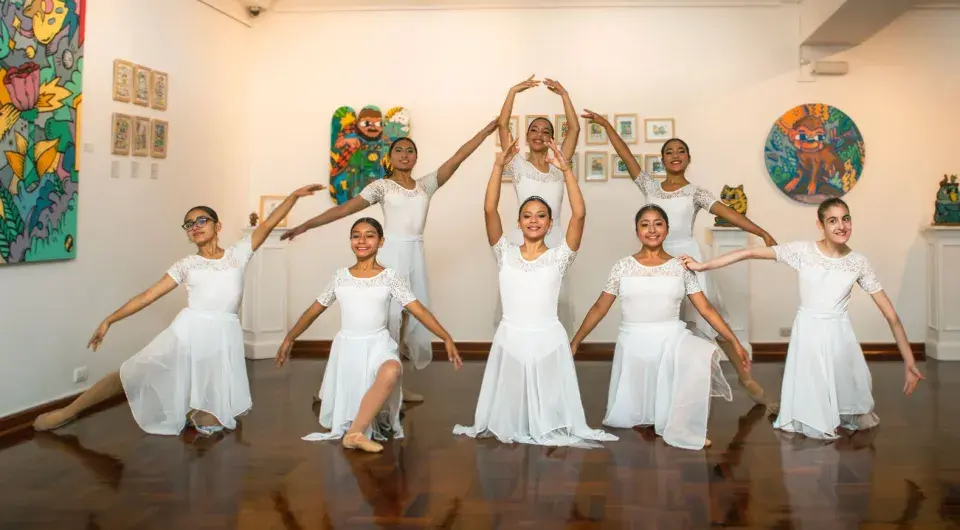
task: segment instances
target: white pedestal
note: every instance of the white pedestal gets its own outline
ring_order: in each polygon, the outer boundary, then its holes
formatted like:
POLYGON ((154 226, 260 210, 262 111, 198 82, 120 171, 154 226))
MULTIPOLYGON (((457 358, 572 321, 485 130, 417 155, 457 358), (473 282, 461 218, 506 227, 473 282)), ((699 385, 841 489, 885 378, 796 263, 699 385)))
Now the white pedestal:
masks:
MULTIPOLYGON (((274 358, 287 332, 287 291, 288 275, 286 243, 279 239, 286 229, 276 228, 255 254, 246 267, 244 282, 244 295, 242 300, 240 318, 244 336, 245 356, 249 359, 261 359, 274 358)), ((255 229, 247 226, 243 233, 249 234, 255 229)))
MULTIPOLYGON (((721 293, 728 324, 752 360, 752 348, 749 335, 750 307, 750 279, 748 263, 743 261, 738 263, 709 272, 713 277, 721 293)), ((711 258, 717 256, 748 247, 750 234, 735 227, 714 227, 708 229, 711 236, 711 258)))
POLYGON ((925 346, 927 356, 942 361, 953 361, 960 360, 960 273, 960 226, 931 226, 923 230, 927 240, 928 258, 928 319, 925 346))

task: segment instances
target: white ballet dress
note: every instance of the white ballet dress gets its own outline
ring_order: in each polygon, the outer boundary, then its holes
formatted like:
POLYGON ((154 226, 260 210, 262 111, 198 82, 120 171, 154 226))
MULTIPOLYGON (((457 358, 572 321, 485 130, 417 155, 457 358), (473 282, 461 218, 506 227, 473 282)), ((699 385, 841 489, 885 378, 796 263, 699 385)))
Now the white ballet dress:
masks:
POLYGON ((235 418, 252 409, 252 403, 244 353, 243 333, 237 316, 243 292, 243 275, 245 267, 253 254, 251 240, 248 235, 226 250, 220 259, 210 259, 197 255, 190 255, 176 262, 166 273, 177 283, 187 285, 188 306, 179 312, 169 327, 156 336, 148 345, 121 365, 119 372, 123 387, 134 418, 142 430, 151 434, 178 435, 186 425, 188 412, 203 411, 210 413, 228 430, 236 427, 235 418))
MULTIPOLYGON (((664 250, 676 257, 686 254, 700 262, 704 261, 704 254, 692 231, 700 209, 708 211, 717 200, 711 192, 694 184, 689 184, 675 191, 667 192, 663 190, 660 181, 652 178, 644 171, 633 181, 646 196, 648 201, 661 207, 667 213, 669 224, 668 236, 663 243, 664 250)), ((683 300, 681 315, 683 320, 693 329, 707 339, 715 339, 718 334, 688 300, 683 300)), ((728 315, 724 309, 721 293, 710 272, 697 272, 696 276, 705 296, 724 319, 728 321, 728 315)))
MULTIPOLYGON (((559 247, 565 237, 562 218, 565 189, 565 181, 562 171, 551 165, 548 173, 543 173, 527 160, 516 155, 505 167, 503 175, 510 178, 514 186, 519 206, 530 196, 542 197, 551 208, 553 221, 552 228, 543 240, 548 248, 559 247)), ((564 276, 558 298, 558 317, 567 332, 571 333, 575 321, 569 285, 572 279, 564 276)), ((524 242, 521 229, 514 222, 514 228, 507 232, 508 242, 521 246, 524 242)), ((502 313, 502 300, 498 297, 494 323, 498 326, 502 313)), ((512 223, 518 216, 510 219, 512 223)))
POLYGON ((716 396, 732 401, 732 393, 718 363, 722 354, 716 344, 694 335, 680 318, 681 303, 689 295, 702 291, 695 274, 685 269, 676 258, 654 267, 643 266, 631 255, 618 261, 611 271, 604 291, 620 298, 622 316, 613 362, 604 425, 621 428, 649 425, 670 445, 685 449, 700 449, 704 447, 711 398, 716 396))
MULTIPOLYGON (((338 300, 341 307, 341 329, 334 337, 319 393, 321 400, 319 424, 331 432, 309 434, 301 439, 311 441, 339 439, 349 430, 359 409, 362 398, 375 381, 380 366, 387 361, 400 362, 397 345, 387 328, 389 308, 394 303, 403 307, 417 300, 400 274, 389 267, 371 278, 357 278, 346 268, 341 268, 336 273, 316 301, 325 307, 329 307, 338 300)), ((401 385, 397 384, 384 403, 378 416, 363 433, 369 439, 384 441, 390 438, 403 438, 403 432, 399 417, 401 402, 401 385)))
POLYGON ((839 258, 826 257, 819 249, 815 241, 799 241, 773 247, 778 261, 798 270, 800 304, 791 332, 781 392, 780 409, 774 428, 789 432, 799 433, 812 438, 837 439, 836 429, 841 426, 850 430, 865 429, 878 425, 880 421, 874 412, 871 374, 849 319, 847 309, 854 283, 871 295, 883 290, 874 272, 864 255, 853 252, 839 258))
MULTIPOLYGON (((438 188, 437 171, 416 180, 416 187, 412 190, 404 188, 391 179, 382 179, 371 182, 359 194, 372 205, 380 203, 384 216, 385 241, 377 256, 378 261, 387 268, 391 268, 404 279, 421 304, 429 308, 428 277, 423 248, 423 234, 431 199, 438 188)), ((403 307, 395 301, 390 307, 388 327, 393 339, 405 346, 404 354, 410 359, 417 370, 425 368, 433 358, 432 345, 433 335, 416 319, 408 318, 402 340, 399 336, 403 307)))
POLYGON ((556 307, 561 280, 577 254, 563 241, 533 261, 527 261, 521 255, 519 246, 508 242, 504 235, 493 247, 499 268, 499 284, 503 305, 503 317, 494 337, 486 366, 476 409, 474 426, 468 427, 457 425, 453 434, 481 437, 494 436, 503 443, 522 443, 552 446, 597 447, 597 442, 617 440, 616 436, 587 427, 580 395, 577 377, 567 335, 557 317, 556 307))

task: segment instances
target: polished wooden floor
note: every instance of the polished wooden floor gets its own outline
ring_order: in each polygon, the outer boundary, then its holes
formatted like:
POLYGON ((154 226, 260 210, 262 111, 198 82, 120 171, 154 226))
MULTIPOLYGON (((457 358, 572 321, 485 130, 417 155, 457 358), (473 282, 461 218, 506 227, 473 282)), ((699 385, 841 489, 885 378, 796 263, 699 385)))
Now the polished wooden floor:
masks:
MULTIPOLYGON (((928 378, 912 398, 902 397, 903 365, 891 362, 871 362, 880 428, 829 444, 784 438, 771 428, 771 421, 736 388, 734 402, 716 402, 709 425, 714 447, 702 453, 668 448, 648 430, 616 430, 622 439, 597 450, 512 446, 451 436, 453 423, 470 423, 484 365, 473 361, 457 374, 442 362, 407 376, 408 386, 425 394, 428 401, 405 411, 406 440, 388 443, 384 454, 345 453, 335 442, 303 442, 299 438, 318 427, 311 397, 322 377, 323 361, 295 361, 280 371, 266 360, 249 366, 255 406, 236 432, 213 438, 198 438, 191 430, 176 438, 141 434, 124 404, 86 417, 54 434, 26 434, 0 445, 0 529, 352 529, 356 528, 543 529, 677 529, 722 526, 743 528, 888 529, 956 528, 960 520, 960 364, 925 362, 922 368, 928 378)), ((588 422, 599 425, 606 396, 609 363, 582 362, 577 365, 588 422)), ((781 363, 755 364, 756 377, 768 388, 776 389, 783 369, 781 363)))

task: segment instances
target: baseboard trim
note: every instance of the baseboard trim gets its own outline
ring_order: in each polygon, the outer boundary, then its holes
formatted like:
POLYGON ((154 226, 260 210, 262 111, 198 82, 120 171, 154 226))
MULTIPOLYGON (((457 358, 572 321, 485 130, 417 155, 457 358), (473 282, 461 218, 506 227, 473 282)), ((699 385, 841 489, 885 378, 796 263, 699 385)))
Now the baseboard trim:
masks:
MULTIPOLYGON (((291 354, 291 358, 308 359, 324 359, 329 356, 332 340, 297 340, 294 344, 291 354)), ((608 342, 582 343, 575 359, 593 361, 608 361, 612 360, 616 343, 608 342)), ((754 362, 781 362, 785 359, 788 343, 752 343, 754 362)), ((896 343, 861 343, 861 348, 870 361, 896 361, 901 359, 896 343)), ((486 360, 490 349, 491 342, 457 342, 457 348, 463 360, 486 360)), ((433 342, 434 360, 446 360, 446 350, 441 342, 433 342)), ((925 344, 914 342, 911 346, 917 360, 925 360, 925 344)))
MULTIPOLYGON (((0 417, 0 448, 19 442, 21 438, 32 435, 32 423, 40 415, 66 406, 78 397, 80 393, 54 400, 4 417, 0 417)), ((126 395, 122 393, 94 406, 80 414, 80 418, 117 405, 126 401, 126 395)))

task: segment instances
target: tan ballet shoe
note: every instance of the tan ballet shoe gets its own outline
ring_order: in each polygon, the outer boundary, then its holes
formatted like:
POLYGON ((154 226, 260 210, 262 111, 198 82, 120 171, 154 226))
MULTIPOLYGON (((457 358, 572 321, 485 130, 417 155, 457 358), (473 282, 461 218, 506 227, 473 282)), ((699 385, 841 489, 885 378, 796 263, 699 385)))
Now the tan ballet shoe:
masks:
POLYGON ((64 411, 65 409, 60 409, 40 415, 33 421, 33 426, 36 431, 49 431, 57 429, 73 421, 76 417, 64 411))
POLYGON ((751 379, 745 382, 741 380, 739 383, 749 397, 756 403, 765 406, 768 414, 775 415, 779 413, 779 403, 772 402, 766 397, 763 389, 756 381, 751 379))
POLYGON ((424 397, 421 395, 410 391, 406 389, 402 389, 402 401, 410 403, 420 403, 424 401, 424 397))
POLYGON ((353 449, 373 453, 378 453, 383 450, 383 446, 376 442, 369 440, 361 433, 348 433, 343 437, 342 446, 347 449, 353 449))
POLYGON ((705 449, 708 448, 712 446, 712 444, 711 440, 707 439, 706 438, 704 444, 703 448, 705 449))

